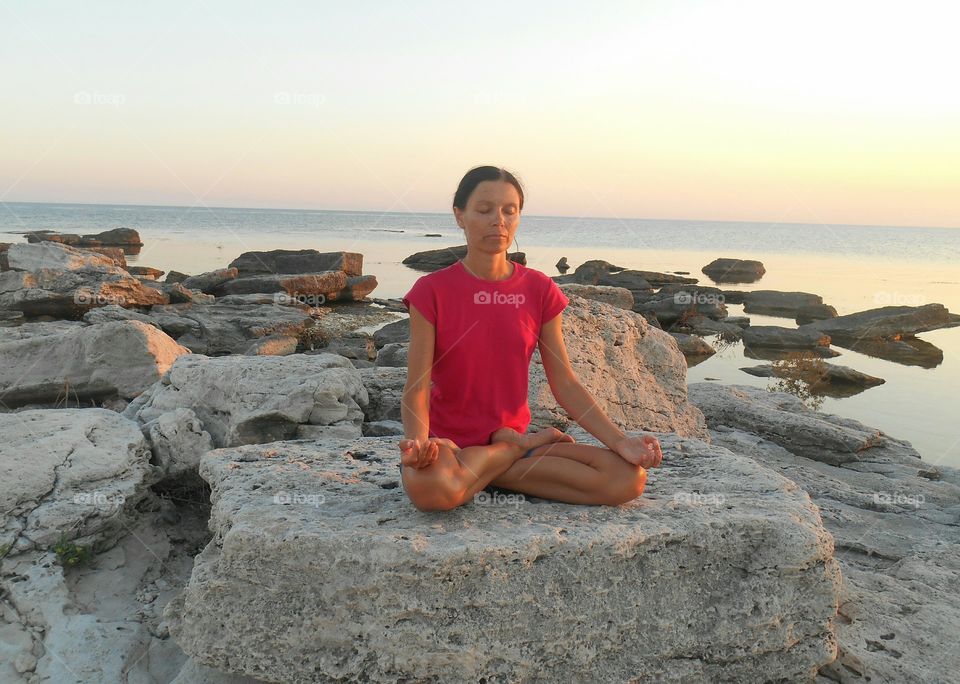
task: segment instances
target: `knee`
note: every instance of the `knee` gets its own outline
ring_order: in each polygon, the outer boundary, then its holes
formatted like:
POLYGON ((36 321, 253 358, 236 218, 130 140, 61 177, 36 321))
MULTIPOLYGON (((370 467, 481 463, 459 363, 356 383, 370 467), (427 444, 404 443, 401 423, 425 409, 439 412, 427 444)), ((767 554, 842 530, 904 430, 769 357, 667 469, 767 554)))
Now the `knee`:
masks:
POLYGON ((643 467, 637 466, 631 466, 625 476, 616 480, 611 483, 608 493, 608 499, 605 503, 608 505, 615 506, 631 501, 641 496, 645 488, 647 480, 647 471, 643 467))
POLYGON ((463 491, 454 480, 448 468, 444 467, 439 459, 433 464, 423 469, 404 468, 402 477, 404 489, 413 505, 419 510, 423 512, 445 511, 455 508, 463 503, 463 491))

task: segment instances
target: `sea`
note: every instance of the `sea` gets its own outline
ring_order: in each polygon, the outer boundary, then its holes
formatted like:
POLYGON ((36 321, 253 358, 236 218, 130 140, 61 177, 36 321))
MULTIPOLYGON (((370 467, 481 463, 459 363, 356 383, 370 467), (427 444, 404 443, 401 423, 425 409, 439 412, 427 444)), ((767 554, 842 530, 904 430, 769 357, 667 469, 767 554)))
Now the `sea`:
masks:
MULTIPOLYGON (((523 215, 512 250, 525 252, 528 266, 556 276, 558 259, 565 257, 572 268, 589 259, 602 259, 626 268, 666 272, 687 272, 705 285, 715 285, 700 269, 718 257, 762 260, 767 272, 758 282, 720 286, 726 289, 800 291, 819 294, 842 315, 887 305, 944 304, 952 313, 960 313, 960 228, 542 216, 523 215)), ((18 242, 24 232, 43 229, 84 234, 122 227, 138 229, 145 245, 137 256, 128 256, 128 263, 193 274, 221 268, 245 251, 279 249, 361 252, 364 256, 364 273, 376 275, 379 284, 372 297, 401 298, 422 274, 403 265, 402 260, 414 252, 463 244, 462 233, 449 213, 412 213, 283 209, 26 203, 0 202, 0 242, 18 242)), ((910 365, 835 347, 842 354, 828 361, 885 379, 885 383, 849 397, 820 397, 809 405, 816 410, 853 418, 897 438, 910 441, 929 465, 945 464, 960 467, 960 331, 960 327, 918 334, 919 338, 943 351, 942 362, 910 365)), ((766 362, 745 356, 742 343, 721 343, 708 337, 720 351, 688 369, 688 382, 713 382, 771 388, 782 386, 776 379, 753 377, 740 369, 766 362)), ((752 325, 796 326, 792 319, 742 313, 742 306, 727 304, 729 315, 749 315, 752 325)))

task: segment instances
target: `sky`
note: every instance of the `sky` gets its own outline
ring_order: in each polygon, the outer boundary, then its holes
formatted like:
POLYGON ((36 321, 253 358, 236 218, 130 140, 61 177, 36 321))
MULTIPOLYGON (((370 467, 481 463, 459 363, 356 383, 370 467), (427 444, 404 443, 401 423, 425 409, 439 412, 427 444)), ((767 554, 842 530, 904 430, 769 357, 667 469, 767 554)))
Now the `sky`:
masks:
POLYGON ((954 35, 960 13, 950 2, 775 1, 645 2, 253 2, 208 0, 156 3, 0 0, 0 202, 63 202, 447 212, 457 183, 466 170, 481 163, 504 166, 519 175, 526 188, 525 214, 545 215, 960 227, 960 88, 955 87, 960 44, 954 35))

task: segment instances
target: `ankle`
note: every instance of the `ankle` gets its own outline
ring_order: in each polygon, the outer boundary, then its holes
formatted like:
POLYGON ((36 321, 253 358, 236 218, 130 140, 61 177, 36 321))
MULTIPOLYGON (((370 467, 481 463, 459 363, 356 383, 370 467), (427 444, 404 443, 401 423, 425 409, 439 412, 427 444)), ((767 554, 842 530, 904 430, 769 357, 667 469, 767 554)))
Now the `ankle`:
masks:
POLYGON ((523 435, 522 435, 512 428, 508 427, 502 427, 495 431, 491 435, 491 444, 498 442, 502 442, 523 447, 525 444, 523 435))

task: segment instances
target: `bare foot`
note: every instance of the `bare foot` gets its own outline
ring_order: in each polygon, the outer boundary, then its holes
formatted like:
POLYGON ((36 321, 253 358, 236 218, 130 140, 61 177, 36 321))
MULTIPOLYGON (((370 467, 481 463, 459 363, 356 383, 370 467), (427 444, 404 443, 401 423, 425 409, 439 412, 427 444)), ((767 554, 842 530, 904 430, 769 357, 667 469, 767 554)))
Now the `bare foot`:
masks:
POLYGON ((552 427, 546 428, 534 433, 519 433, 515 430, 509 427, 505 427, 498 430, 492 434, 491 442, 498 441, 503 441, 518 444, 526 450, 546 444, 561 442, 576 442, 572 436, 552 427))

